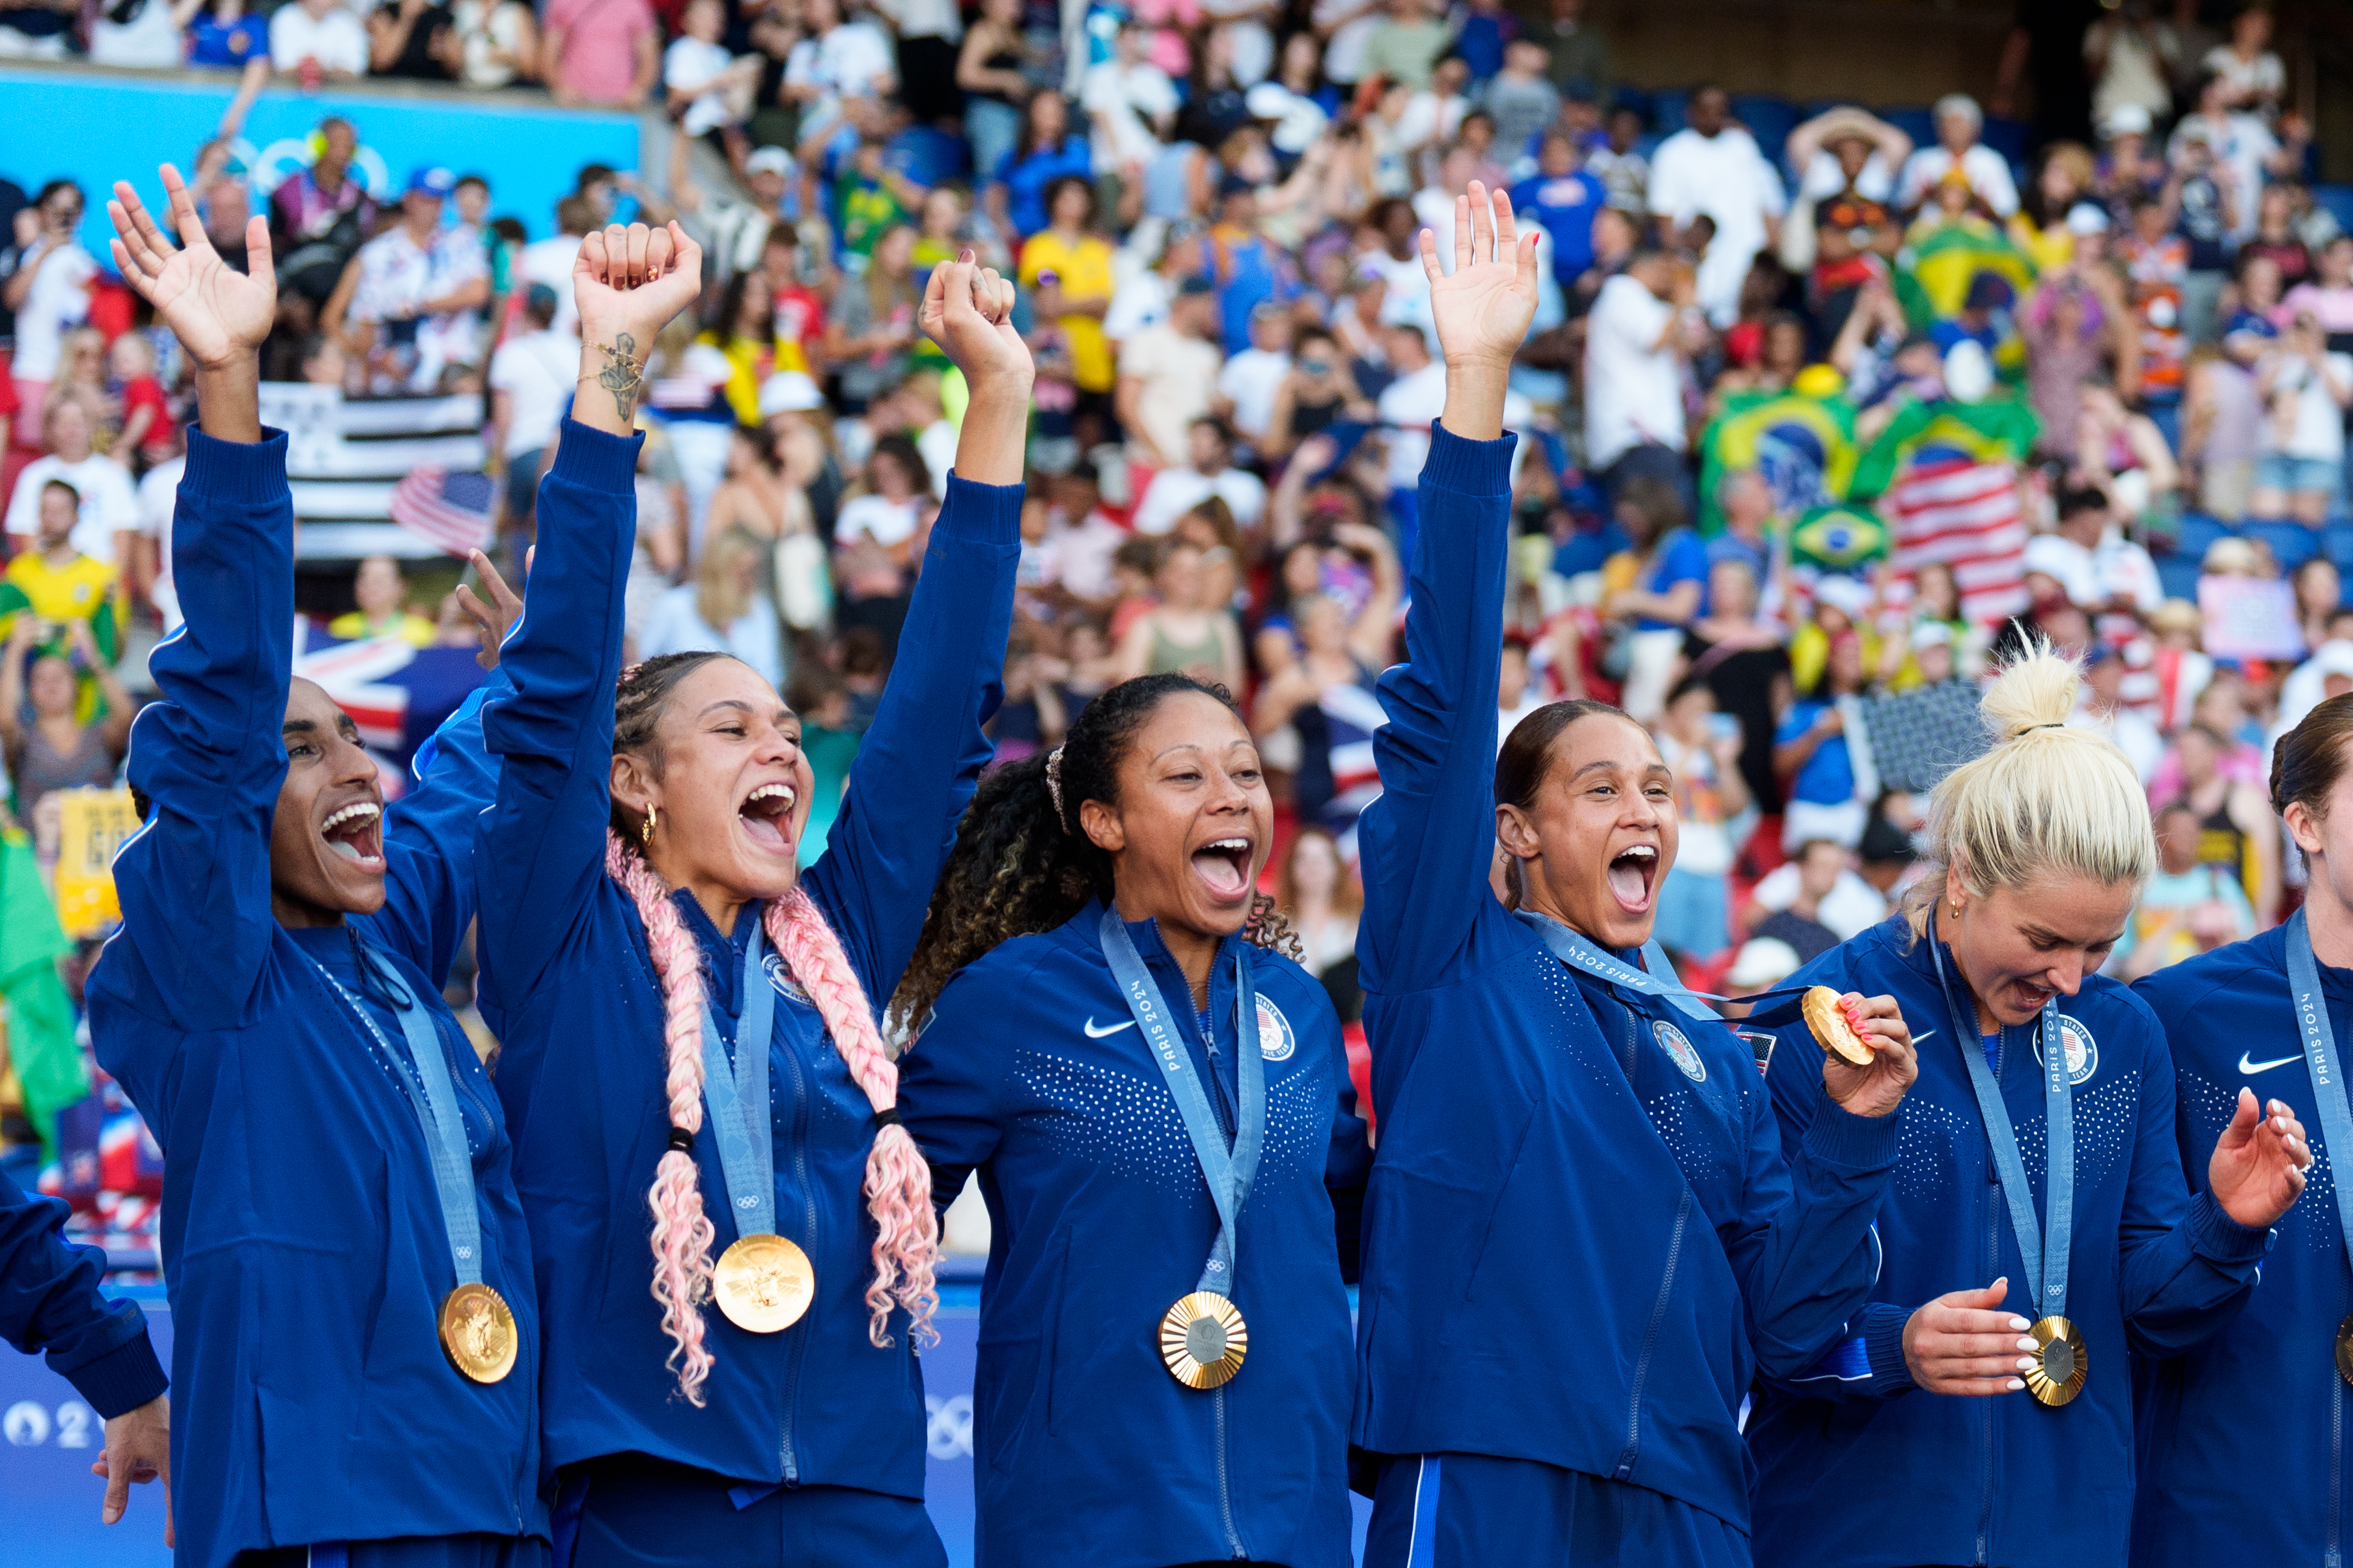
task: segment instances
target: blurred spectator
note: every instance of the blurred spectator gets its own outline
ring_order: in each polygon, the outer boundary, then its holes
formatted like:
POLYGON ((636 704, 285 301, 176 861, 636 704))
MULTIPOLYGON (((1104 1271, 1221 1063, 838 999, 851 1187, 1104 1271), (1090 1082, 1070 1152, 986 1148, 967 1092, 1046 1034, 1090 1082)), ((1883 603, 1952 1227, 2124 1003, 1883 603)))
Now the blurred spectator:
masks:
POLYGON ((353 584, 356 607, 329 622, 329 634, 341 639, 398 639, 418 647, 432 647, 438 637, 434 624, 409 610, 408 585, 398 563, 391 556, 379 554, 362 560, 353 584))
POLYGON ((2332 352, 2353 350, 2353 235, 2337 235, 2314 255, 2314 278, 2288 290, 2281 304, 2290 313, 2310 312, 2319 322, 2332 352))
POLYGON ((1588 327, 1585 410, 1586 462, 1613 493, 1635 475, 1682 477, 1687 447, 1683 396, 1683 364, 1687 349, 1704 332, 1704 323, 1693 309, 1696 283, 1693 270, 1659 250, 1636 251, 1624 268, 1600 286, 1588 327))
POLYGON ((90 24, 89 54, 92 63, 130 68, 171 69, 182 64, 185 48, 183 33, 206 0, 117 0, 98 12, 90 24))
POLYGON ((347 316, 345 346, 372 391, 432 392, 480 367, 480 346, 478 311, 491 297, 487 256, 479 242, 440 223, 442 209, 456 182, 447 169, 425 166, 411 173, 402 197, 399 220, 361 247, 322 319, 330 328, 347 316))
POLYGON ((1736 557, 1712 560, 1708 574, 1707 614, 1694 622, 1683 646, 1689 676, 1707 682, 1719 712, 1738 722, 1743 742, 1738 760, 1746 794, 1761 811, 1778 811, 1784 794, 1774 767, 1774 738, 1778 696, 1789 680, 1790 660, 1778 628, 1758 618, 1757 584, 1747 563, 1736 557))
POLYGON ((1845 940, 1828 923, 1832 911, 1825 908, 1850 878, 1866 892, 1870 890, 1849 867, 1850 850, 1834 840, 1815 838, 1796 845, 1789 861, 1757 888, 1749 910, 1756 917, 1749 929, 1751 939, 1778 941, 1788 945, 1803 965, 1845 940), (1767 902, 1767 886, 1773 885, 1773 901, 1767 902), (1773 878, 1786 878, 1786 889, 1773 882, 1773 878))
POLYGON ((2048 574, 2057 582, 2071 603, 2086 611, 2139 615, 2154 609, 2165 595, 2155 563, 2146 549, 2126 538, 2107 496, 2095 488, 2063 490, 2057 500, 2058 524, 2055 531, 2036 535, 2028 542, 2024 558, 2026 570, 2048 574))
POLYGON ((15 808, 18 821, 32 821, 43 798, 57 789, 111 787, 127 748, 130 726, 136 709, 114 673, 112 655, 101 653, 86 620, 67 621, 47 650, 41 650, 45 626, 30 614, 18 614, 0 658, 0 756, 14 784, 15 808), (79 690, 82 679, 95 686, 100 716, 92 718, 79 690))
POLYGON ((543 16, 542 75, 558 104, 636 109, 646 103, 661 72, 661 29, 648 0, 550 0, 543 16))
POLYGON ((1417 90, 1430 85, 1433 68, 1448 47, 1451 32, 1426 0, 1385 0, 1386 16, 1373 27, 1366 38, 1362 64, 1365 71, 1417 90))
POLYGON ((2204 140, 2217 163, 2229 171, 2226 184, 2242 196, 2232 237, 2242 240, 2253 232, 2255 214, 2252 193, 2258 191, 2267 177, 2294 175, 2303 161, 2308 135, 2299 120, 2292 116, 2281 123, 2283 136, 2276 136, 2259 115, 2235 109, 2224 77, 2210 73, 2199 84, 2194 111, 2182 117, 2176 126, 2167 152, 2177 161, 2190 143, 2204 140))
POLYGON ((1071 126, 1070 102, 1056 91, 1040 91, 1031 96, 1024 110, 1020 132, 1003 163, 990 173, 989 203, 993 220, 1017 236, 1034 235, 1049 226, 1046 196, 1049 188, 1066 176, 1092 179, 1092 154, 1088 138, 1071 126))
POLYGON ((1137 463, 1151 470, 1175 467, 1188 452, 1192 422, 1208 412, 1223 363, 1218 344, 1220 321, 1213 284, 1205 279, 1188 278, 1180 284, 1166 321, 1143 328, 1124 342, 1118 356, 1115 411, 1137 463))
POLYGON ((2107 966, 2112 973, 2128 982, 2223 944, 2253 936, 2257 929, 2253 910, 2238 881, 2214 864, 2200 859, 2203 832, 2195 809, 2178 801, 2158 812, 2155 822, 2159 867, 2140 898, 2107 966))
POLYGON ((1300 827, 1284 851, 1276 882, 1276 907, 1287 915, 1302 946, 1302 965, 1319 978, 1335 965, 1353 960, 1363 896, 1351 869, 1343 862, 1336 839, 1323 828, 1311 825, 1300 827))
POLYGON ((733 656, 774 685, 782 687, 786 674, 783 645, 776 611, 760 590, 759 573, 764 555, 757 541, 739 531, 732 530, 706 538, 695 581, 671 589, 655 601, 647 615, 638 641, 640 658, 689 651, 721 651, 733 656))
POLYGON ((130 556, 130 535, 140 527, 136 494, 129 473, 121 464, 93 452, 90 417, 78 401, 59 400, 49 409, 46 422, 47 453, 23 468, 7 507, 6 532, 25 541, 38 535, 42 489, 54 479, 69 484, 79 503, 71 540, 74 549, 111 570, 130 556))
POLYGON ((1026 57, 1022 0, 984 0, 978 15, 964 37, 955 66, 955 81, 964 94, 964 123, 976 179, 992 179, 1012 152, 1022 125, 1024 105, 1032 89, 1022 68, 1026 57))
MULTIPOLYGON (((1230 420, 1236 431, 1261 458, 1268 458, 1267 438, 1278 397, 1292 377, 1293 363, 1289 351, 1294 331, 1292 311, 1271 300, 1259 304, 1250 315, 1250 345, 1228 358, 1219 374, 1217 405, 1230 420)), ((1298 408, 1295 399, 1290 412, 1295 420, 1298 408)))
POLYGON ((532 7, 516 0, 455 0, 450 8, 451 22, 444 36, 445 62, 464 84, 480 89, 493 89, 538 79, 542 62, 538 21, 532 7))
POLYGON ((758 54, 732 55, 721 41, 728 17, 722 0, 689 0, 681 16, 680 34, 668 46, 663 58, 663 84, 681 134, 695 138, 722 129, 738 132, 750 116, 763 61, 758 54))
POLYGON ((1659 891, 1656 937, 1669 951, 1704 960, 1720 953, 1731 942, 1728 881, 1751 805, 1737 764, 1742 743, 1738 720, 1715 713, 1713 693, 1704 680, 1687 678, 1671 694, 1652 733, 1674 780, 1681 837, 1674 862, 1659 891))
POLYGON ((1121 27, 1114 40, 1113 57, 1089 68, 1082 83, 1081 100, 1091 120, 1094 169, 1117 174, 1133 185, 1142 179, 1145 169, 1157 159, 1174 123, 1181 100, 1168 73, 1148 58, 1152 34, 1140 23, 1131 22, 1121 27))
POLYGON ((1868 781, 1859 779, 1845 728, 1865 680, 1862 637, 1850 629, 1831 638, 1823 677, 1812 694, 1792 703, 1776 730, 1774 764, 1785 790, 1784 844, 1792 849, 1808 839, 1821 838, 1848 847, 1858 841, 1865 820, 1868 781))
POLYGON ((1687 233, 1695 217, 1705 216, 1715 226, 1699 261, 1695 289, 1698 302, 1719 329, 1736 318, 1741 286, 1757 254, 1770 244, 1787 204, 1780 181, 1747 131, 1731 122, 1728 94, 1712 82, 1695 89, 1689 102, 1686 128, 1665 140, 1652 155, 1648 204, 1664 246, 1690 247, 1687 233))
POLYGON ((1261 479, 1233 465, 1233 432, 1214 416, 1194 419, 1187 431, 1187 464, 1156 471, 1137 506, 1132 523, 1138 534, 1164 534, 1176 528, 1180 519, 1213 496, 1224 502, 1236 522, 1245 529, 1255 527, 1267 505, 1267 490, 1261 479))
POLYGON ((1564 98, 1578 97, 1607 109, 1612 98, 1612 66, 1608 46, 1598 29, 1584 23, 1585 0, 1549 0, 1549 17, 1534 25, 1530 34, 1545 46, 1548 58, 1547 75, 1564 98))
POLYGON ((427 80, 447 80, 454 78, 448 41, 452 20, 448 10, 427 0, 387 0, 367 15, 366 26, 370 47, 368 73, 377 76, 427 80))
POLYGON ((12 636, 20 630, 56 651, 69 647, 69 634, 77 625, 90 630, 92 646, 111 661, 119 649, 114 568, 81 552, 74 542, 80 499, 71 483, 51 477, 20 488, 18 494, 29 493, 37 508, 37 532, 9 563, 0 584, 0 634, 12 636))
POLYGON ((2094 644, 2086 656, 2085 680, 2079 691, 2077 712, 2070 721, 2072 727, 2085 729, 2109 739, 2126 757, 2145 787, 2154 776, 2163 758, 2164 742, 2161 733, 2147 715, 2124 700, 2124 687, 2129 673, 2123 650, 2114 645, 2094 644))
POLYGON ((2232 21, 2229 42, 2211 49, 2200 61, 2204 70, 2220 79, 2224 95, 2233 109, 2255 114, 2268 121, 2276 118, 2286 84, 2282 60, 2270 47, 2274 19, 2267 5, 2251 4, 2242 6, 2232 21))
POLYGON ((2006 160, 1978 139, 1983 128, 1983 113, 1974 98, 1955 92, 1938 100, 1933 111, 1937 144, 1915 150, 1905 164, 1898 182, 1896 204, 1906 210, 1919 206, 1947 172, 1958 169, 1972 195, 2000 218, 2007 218, 2019 205, 2016 188, 2006 160))
MULTIPOLYGON (((2179 803, 2193 813, 2198 827, 2197 860, 2238 881, 2264 926, 2274 922, 2280 892, 2281 835, 2263 794, 2254 784, 2228 775, 2221 765, 2233 745, 2227 737, 2200 721, 2182 729, 2173 749, 2179 764, 2179 790, 2154 800, 2160 807, 2179 803)), ((2160 773, 2152 793, 2167 782, 2160 773)))
POLYGON ((66 58, 73 41, 71 29, 82 8, 79 0, 15 0, 0 8, 0 58, 53 60, 66 58))
POLYGON ((558 429, 580 374, 581 343, 576 336, 555 330, 558 294, 545 284, 533 283, 527 289, 523 310, 524 331, 499 345, 490 362, 487 379, 491 410, 485 438, 500 454, 506 471, 506 520, 514 531, 526 533, 533 513, 537 482, 554 445, 558 429))
POLYGON ((356 16, 335 0, 293 0, 272 14, 269 31, 272 68, 280 74, 300 75, 306 81, 357 78, 368 72, 371 45, 366 29, 356 16))
POLYGON ((16 345, 10 370, 17 404, 16 441, 24 446, 38 446, 48 384, 58 370, 65 331, 87 318, 97 264, 77 238, 84 210, 83 194, 74 182, 59 178, 41 186, 31 206, 37 224, 32 237, 16 247, 14 266, 0 287, 0 305, 15 314, 16 345))
POLYGON ((2353 407, 2353 354, 2331 350, 2316 312, 2298 310, 2276 345, 2258 363, 2254 388, 2264 410, 2253 492, 2249 504, 2250 515, 2261 518, 2290 517, 2310 528, 2320 529, 2343 480, 2346 409, 2353 407))
POLYGON ((1212 594, 1203 549, 1188 542, 1176 539, 1160 550, 1152 577, 1157 602, 1126 626, 1116 652, 1118 680, 1145 674, 1182 672, 1239 690, 1242 670, 1240 638, 1229 606, 1212 594))
POLYGON ((1018 275, 1021 284, 1034 290, 1033 308, 1038 318, 1058 323, 1068 349, 1073 384, 1081 403, 1099 414, 1107 411, 1116 380, 1115 363, 1103 324, 1113 301, 1113 257, 1111 246, 1090 229, 1096 212, 1092 185, 1080 175, 1056 177, 1045 194, 1050 221, 1042 231, 1032 234, 1021 247, 1018 275))
POLYGON ((2173 26, 2154 16, 2150 0, 2124 0, 2121 8, 2103 16, 2084 32, 2084 49, 2086 64, 2094 78, 2093 113, 2102 118, 2129 105, 2154 118, 2170 114, 2173 104, 2172 81, 2180 75, 2185 48, 2173 26))
POLYGON ((377 205, 350 170, 358 148, 357 131, 347 120, 332 116, 322 120, 313 141, 318 150, 310 165, 281 181, 269 197, 271 241, 280 276, 281 317, 297 309, 296 326, 307 330, 341 284, 351 260, 375 228, 377 205))
POLYGON ((1536 173, 1513 188, 1512 196, 1517 217, 1541 225, 1550 238, 1553 278, 1566 291, 1592 263, 1594 222, 1608 196, 1604 185, 1591 172, 1578 168, 1578 152, 1573 138, 1562 130, 1546 131, 1539 144, 1536 173))

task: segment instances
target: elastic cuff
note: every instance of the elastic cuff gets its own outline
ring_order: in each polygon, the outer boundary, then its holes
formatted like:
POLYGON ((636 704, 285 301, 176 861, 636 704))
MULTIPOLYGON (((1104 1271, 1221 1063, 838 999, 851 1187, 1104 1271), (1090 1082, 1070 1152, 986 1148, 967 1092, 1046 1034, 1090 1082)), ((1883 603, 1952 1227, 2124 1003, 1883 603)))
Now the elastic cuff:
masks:
POLYGON ((188 429, 185 468, 180 489, 188 493, 231 505, 265 505, 286 501, 290 496, 287 477, 288 437, 283 431, 265 427, 259 443, 231 442, 211 437, 193 424, 188 429))
POLYGON ((101 1420, 109 1420, 143 1405, 166 1391, 169 1383, 153 1348, 143 1320, 135 1336, 111 1352, 62 1373, 101 1420))
POLYGON ((1902 1107, 1880 1118, 1853 1115, 1825 1096, 1807 1132, 1802 1145, 1807 1152, 1820 1161, 1856 1170, 1892 1169, 1898 1156, 1902 1107))
POLYGON ((1017 545, 1026 489, 1025 485, 995 486, 970 481, 952 473, 947 477, 945 500, 933 527, 934 534, 992 545, 1017 545))
POLYGON ((643 433, 634 432, 626 438, 590 427, 566 416, 562 425, 558 450, 550 475, 583 488, 620 495, 634 495, 634 475, 643 433))
POLYGON ((2196 1194, 2184 1222, 2194 1253, 2209 1261, 2228 1265, 2258 1261, 2271 1250, 2277 1234, 2271 1228, 2251 1228, 2239 1224, 2221 1208, 2210 1191, 2196 1194))
POLYGON ((1903 1350, 1903 1336, 1912 1310, 1895 1304, 1873 1302, 1864 1308, 1862 1335, 1876 1393, 1891 1396, 1915 1387, 1903 1350))
POLYGON ((1419 479, 1422 485, 1434 485, 1465 496, 1503 499, 1510 494, 1510 465, 1517 437, 1509 431, 1493 441, 1474 441, 1457 436, 1434 422, 1430 431, 1431 445, 1419 479))

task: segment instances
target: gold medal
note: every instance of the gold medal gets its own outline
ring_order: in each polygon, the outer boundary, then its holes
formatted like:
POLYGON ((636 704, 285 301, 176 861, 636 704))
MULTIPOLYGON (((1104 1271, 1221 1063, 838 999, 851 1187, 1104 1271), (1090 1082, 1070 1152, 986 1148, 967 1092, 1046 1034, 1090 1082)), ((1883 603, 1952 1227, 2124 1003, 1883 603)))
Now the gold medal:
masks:
POLYGON ((774 1233, 742 1237, 726 1249, 713 1268, 713 1295, 722 1311, 734 1325, 754 1333, 774 1333, 788 1328, 804 1315, 814 1298, 814 1274, 809 1258, 797 1244, 774 1233))
POLYGON ((1801 1012, 1808 1027, 1824 1049, 1853 1066, 1868 1067, 1873 1059, 1872 1048, 1849 1023, 1840 1004, 1841 994, 1823 985, 1809 989, 1801 999, 1801 1012))
POLYGON ((2023 1373, 2029 1393, 2043 1405, 2056 1407, 2069 1403, 2082 1391, 2087 1373, 2087 1346, 2079 1330, 2065 1317, 2048 1316, 2034 1324, 2029 1333, 2040 1347, 2034 1367, 2023 1373))
POLYGON ((2335 1359, 2339 1374, 2349 1384, 2353 1384, 2353 1314, 2349 1314, 2340 1323, 2337 1334, 2335 1347, 2335 1359))
POLYGON ((445 1298, 439 1313, 438 1336, 448 1359, 461 1374, 475 1383, 489 1384, 503 1380, 512 1369, 518 1354, 519 1339, 512 1313, 496 1289, 478 1282, 459 1285, 445 1298))
POLYGON ((1171 1374, 1187 1386, 1198 1390, 1215 1389, 1230 1380, 1240 1370, 1248 1348, 1248 1331, 1241 1314, 1229 1299, 1214 1292, 1198 1290, 1178 1300, 1164 1315, 1159 1329, 1159 1352, 1171 1374))

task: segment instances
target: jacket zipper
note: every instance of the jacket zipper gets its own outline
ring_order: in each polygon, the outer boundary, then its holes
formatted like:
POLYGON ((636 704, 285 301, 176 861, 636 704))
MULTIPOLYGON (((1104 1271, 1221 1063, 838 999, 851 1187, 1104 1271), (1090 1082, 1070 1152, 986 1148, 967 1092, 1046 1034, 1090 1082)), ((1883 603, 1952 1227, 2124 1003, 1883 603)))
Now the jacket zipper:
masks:
POLYGON ((1629 1481, 1639 1454, 1641 1404, 1646 1375, 1671 1296, 1693 1199, 1692 1190, 1686 1182, 1683 1186, 1670 1240, 1665 1268, 1632 1380, 1626 1445, 1612 1475, 1620 1482, 1629 1481))
MULTIPOLYGON (((792 1144, 793 1168, 804 1197, 805 1241, 810 1258, 821 1256, 818 1229, 818 1212, 808 1173, 807 1149, 809 1112, 808 1097, 797 1045, 789 1042, 784 1055, 790 1068, 796 1104, 792 1144)), ((784 1484, 797 1488, 799 1479, 794 1437, 794 1421, 799 1380, 808 1339, 807 1320, 794 1327, 784 1401, 780 1458, 784 1484)))
MULTIPOLYGON (((1982 1501, 1974 1563, 1980 1568, 1991 1563, 1989 1546, 1994 1500, 1995 1445, 1994 1400, 1982 1400, 1976 1413, 1981 1424, 1983 1474, 1982 1501)), ((2000 1209, 1984 1190, 1988 1184, 1980 1184, 1979 1198, 1987 1212, 1987 1272, 1989 1277, 1999 1267, 2000 1209)), ((2008 1028, 1998 1028, 1994 1068, 1998 1089, 2007 1052, 2008 1028)), ((1968 1047, 1982 1049, 1981 1041, 1970 1041, 1968 1047)), ((1989 1171, 1991 1175, 1990 1156, 1989 1152, 1989 1171)))
POLYGON ((2342 1378, 2331 1378, 2332 1405, 2328 1523, 2325 1561, 2326 1568, 2342 1568, 2344 1447, 2345 1383, 2342 1378))
POLYGON ((1227 1389, 1221 1386, 1213 1391, 1216 1461, 1220 1516, 1231 1560, 1247 1561, 1250 1555, 1239 1533, 1231 1500, 1228 1447, 1227 1389))

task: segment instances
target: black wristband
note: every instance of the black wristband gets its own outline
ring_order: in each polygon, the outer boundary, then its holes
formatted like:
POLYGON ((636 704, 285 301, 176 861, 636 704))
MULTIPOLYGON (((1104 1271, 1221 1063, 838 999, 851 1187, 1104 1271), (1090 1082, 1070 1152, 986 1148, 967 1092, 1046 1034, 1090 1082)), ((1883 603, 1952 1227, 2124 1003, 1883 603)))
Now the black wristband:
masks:
POLYGON ((691 1154, 694 1142, 694 1133, 673 1124, 669 1131, 668 1150, 691 1154))

